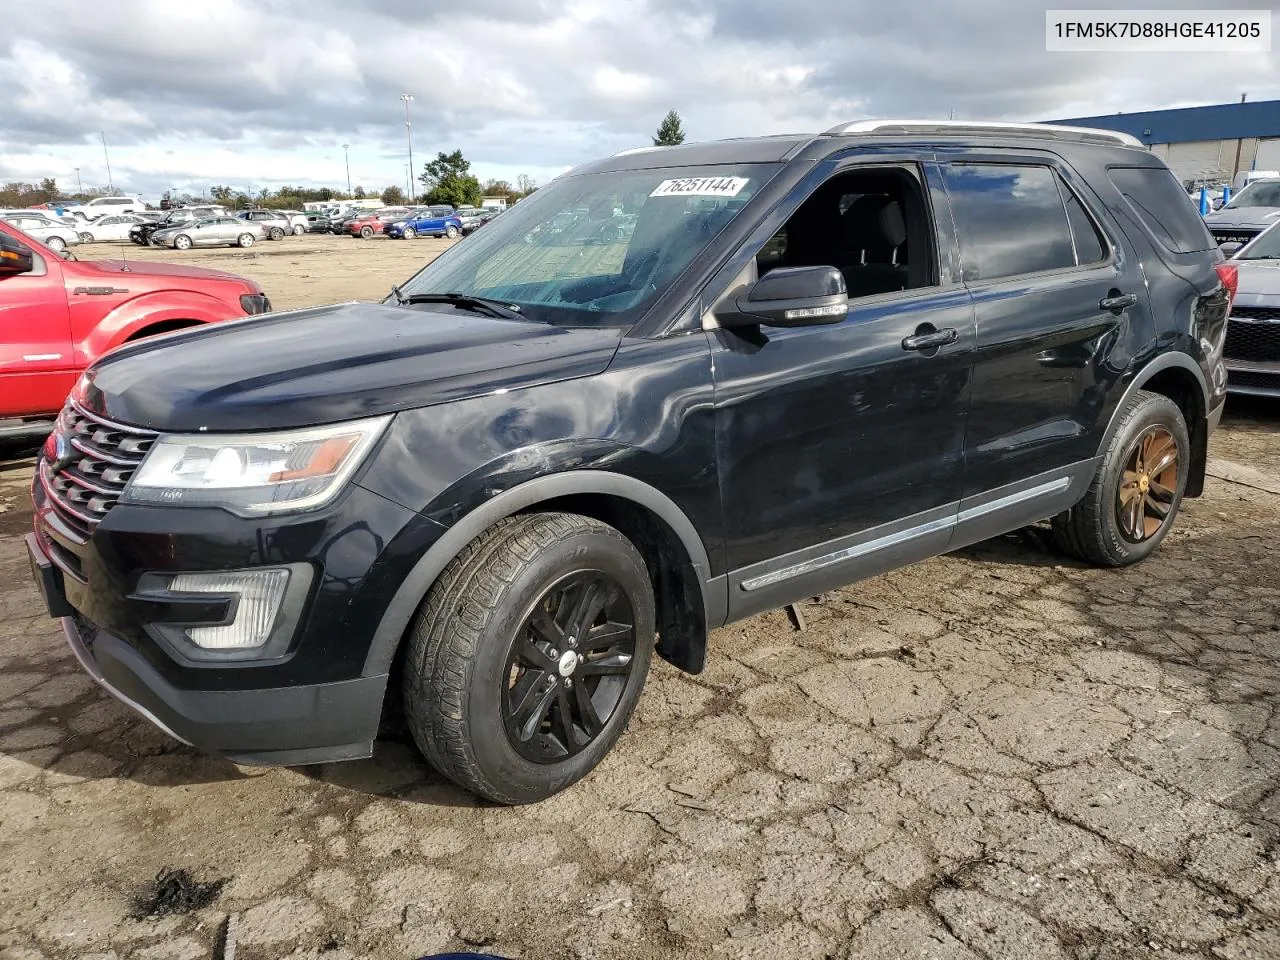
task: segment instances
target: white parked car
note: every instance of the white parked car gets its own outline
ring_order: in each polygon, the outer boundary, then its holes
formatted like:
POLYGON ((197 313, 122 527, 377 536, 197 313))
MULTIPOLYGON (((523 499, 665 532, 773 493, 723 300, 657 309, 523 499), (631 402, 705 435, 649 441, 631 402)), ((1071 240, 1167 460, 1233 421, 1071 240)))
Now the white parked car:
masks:
POLYGON ((79 225, 80 238, 83 242, 106 241, 126 241, 130 239, 130 230, 135 226, 149 221, 135 214, 119 215, 104 215, 93 222, 79 225))
POLYGON ((292 225, 292 234, 299 236, 308 232, 309 224, 306 213, 290 210, 285 211, 280 211, 284 216, 288 218, 292 225))
POLYGON ((134 197, 100 197, 92 200, 80 208, 84 214, 92 220, 111 214, 125 214, 142 212, 146 210, 147 206, 141 199, 134 197))
POLYGON ((60 254, 68 246, 80 243, 79 233, 76 228, 65 225, 55 219, 34 213, 14 212, 0 213, 0 218, 31 237, 40 241, 60 254))

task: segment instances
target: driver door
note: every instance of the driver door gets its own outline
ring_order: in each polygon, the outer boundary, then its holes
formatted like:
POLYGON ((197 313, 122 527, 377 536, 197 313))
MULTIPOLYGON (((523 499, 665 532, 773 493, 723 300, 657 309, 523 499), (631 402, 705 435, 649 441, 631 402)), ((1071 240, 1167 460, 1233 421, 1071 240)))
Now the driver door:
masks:
POLYGON ((33 270, 28 273, 0 277, 0 418, 40 416, 60 409, 77 376, 71 333, 67 293, 58 259, 33 249, 33 270))
POLYGON ((841 322, 809 326, 714 329, 711 334, 718 466, 724 513, 731 620, 756 613, 944 551, 955 525, 962 485, 965 428, 975 329, 971 297, 952 272, 953 239, 945 192, 928 156, 902 156, 828 166, 807 179, 752 237, 746 252, 755 253, 727 289, 730 296, 775 266, 836 266, 846 276, 850 312, 841 322), (919 334, 946 331, 950 341, 929 350, 912 348, 919 334))

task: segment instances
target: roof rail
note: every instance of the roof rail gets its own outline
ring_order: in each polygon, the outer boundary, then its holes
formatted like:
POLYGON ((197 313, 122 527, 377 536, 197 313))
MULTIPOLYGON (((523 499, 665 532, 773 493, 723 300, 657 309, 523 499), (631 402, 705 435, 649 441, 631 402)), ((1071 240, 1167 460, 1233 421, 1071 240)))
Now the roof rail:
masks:
POLYGON ((1101 129, 1036 123, 986 122, 931 120, 891 120, 881 119, 857 121, 839 124, 825 131, 825 135, 871 134, 903 135, 930 134, 956 135, 965 134, 993 134, 1002 136, 1090 141, 1128 146, 1145 147, 1136 137, 1126 133, 1101 129))

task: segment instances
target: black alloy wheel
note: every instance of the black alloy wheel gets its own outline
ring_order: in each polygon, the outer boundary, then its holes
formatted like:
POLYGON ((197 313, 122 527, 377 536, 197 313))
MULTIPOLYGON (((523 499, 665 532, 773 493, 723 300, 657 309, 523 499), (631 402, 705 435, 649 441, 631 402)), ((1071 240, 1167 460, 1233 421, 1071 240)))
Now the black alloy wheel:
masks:
POLYGON ((542 596, 519 629, 508 654, 502 708, 503 722, 511 745, 519 754, 537 763, 553 763, 575 755, 592 744, 617 709, 630 676, 636 648, 634 614, 620 585, 605 573, 595 570, 574 572, 553 586, 542 596))

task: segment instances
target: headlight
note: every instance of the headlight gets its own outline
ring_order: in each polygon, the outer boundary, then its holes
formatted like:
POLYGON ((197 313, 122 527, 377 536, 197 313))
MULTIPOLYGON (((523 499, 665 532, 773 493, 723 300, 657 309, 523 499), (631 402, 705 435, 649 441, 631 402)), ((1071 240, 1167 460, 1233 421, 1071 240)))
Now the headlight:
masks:
POLYGON ((381 435, 392 417, 387 416, 289 432, 237 435, 161 435, 129 483, 122 498, 131 503, 222 507, 245 517, 315 508, 333 499, 381 435))

